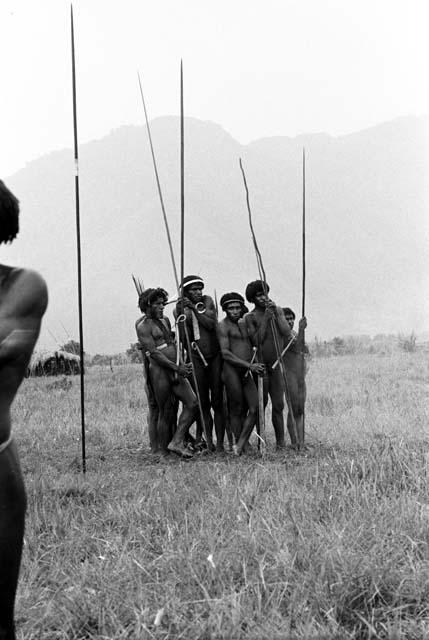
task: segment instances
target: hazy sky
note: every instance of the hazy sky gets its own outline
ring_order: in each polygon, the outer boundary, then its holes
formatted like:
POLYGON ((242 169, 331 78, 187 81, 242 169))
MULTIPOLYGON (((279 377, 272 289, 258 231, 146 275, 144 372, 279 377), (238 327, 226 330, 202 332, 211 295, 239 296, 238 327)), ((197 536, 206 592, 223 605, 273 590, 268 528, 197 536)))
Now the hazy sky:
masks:
MULTIPOLYGON (((401 115, 429 114, 429 84, 427 68, 429 57, 428 19, 429 5, 425 0, 263 0, 161 0, 149 2, 142 0, 77 0, 73 3, 76 33, 79 135, 80 143, 102 136, 122 124, 141 124, 143 119, 136 74, 138 68, 142 74, 150 117, 178 113, 179 62, 183 57, 185 72, 185 108, 187 115, 217 122, 242 143, 271 134, 292 136, 305 132, 349 133, 401 115)), ((70 4, 61 0, 2 0, 0 5, 1 123, 0 176, 4 177, 24 166, 26 162, 54 149, 72 146, 70 35, 70 4)))

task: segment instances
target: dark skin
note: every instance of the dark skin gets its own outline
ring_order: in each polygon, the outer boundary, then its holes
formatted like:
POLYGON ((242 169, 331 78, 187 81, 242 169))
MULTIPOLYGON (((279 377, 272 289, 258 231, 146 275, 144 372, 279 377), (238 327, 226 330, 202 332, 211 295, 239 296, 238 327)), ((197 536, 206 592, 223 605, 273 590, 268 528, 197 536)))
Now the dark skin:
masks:
MULTIPOLYGON (((223 408, 222 385, 221 375, 222 369, 222 360, 216 333, 217 321, 215 305, 211 297, 203 294, 203 285, 198 282, 184 289, 185 295, 183 299, 183 311, 186 317, 187 328, 191 342, 193 338, 193 330, 192 311, 198 323, 200 336, 197 344, 207 363, 206 367, 195 349, 192 349, 191 357, 193 362, 207 435, 209 449, 213 449, 212 431, 214 422, 216 434, 216 449, 222 452, 225 430, 223 408), (214 420, 211 413, 213 408, 214 420)), ((182 313, 182 300, 176 306, 176 317, 182 313)), ((198 420, 197 435, 197 440, 201 438, 202 428, 198 420)), ((181 339, 185 343, 185 336, 183 330, 179 323, 181 339)))
MULTIPOLYGON (((304 355, 310 353, 304 339, 304 330, 307 324, 300 321, 298 335, 294 331, 295 337, 294 341, 288 350, 284 355, 283 360, 285 366, 293 414, 296 426, 298 438, 297 444, 290 413, 288 413, 287 424, 292 446, 302 446, 304 442, 304 409, 306 397, 306 387, 305 380, 306 368, 304 355)), ((292 331, 293 330, 295 319, 295 315, 285 311, 285 317, 292 331)))
MULTIPOLYGON (((150 448, 153 453, 158 453, 158 424, 159 412, 152 386, 150 379, 149 368, 149 361, 144 352, 142 350, 142 357, 145 375, 145 389, 148 405, 148 431, 150 448)), ((138 325, 146 318, 146 314, 145 314, 135 322, 136 333, 138 337, 138 325)))
POLYGON ((185 438, 196 417, 198 406, 195 395, 188 380, 192 372, 192 364, 176 364, 176 346, 173 341, 171 330, 168 319, 164 319, 163 315, 166 299, 160 296, 153 301, 148 307, 146 321, 138 323, 137 334, 140 342, 145 352, 149 352, 150 362, 149 368, 150 376, 159 411, 157 430, 159 448, 163 454, 172 451, 186 457, 192 457, 185 445, 185 438), (171 434, 170 426, 171 422, 170 397, 173 393, 182 403, 183 408, 178 420, 177 429, 170 442, 171 434), (160 349, 156 347, 164 347, 160 349))
POLYGON ((251 342, 258 348, 259 359, 266 365, 266 375, 264 379, 264 407, 267 403, 269 394, 272 405, 272 421, 275 433, 277 449, 285 448, 284 423, 283 413, 284 407, 284 385, 281 373, 280 366, 273 370, 271 368, 277 357, 271 322, 273 320, 277 331, 279 345, 281 350, 284 340, 292 339, 292 333, 281 308, 277 306, 264 292, 258 292, 253 299, 254 309, 245 316, 245 320, 251 342))
POLYGON ((258 403, 258 396, 256 386, 252 374, 264 375, 264 365, 257 363, 252 363, 253 350, 249 338, 246 325, 242 317, 242 304, 238 302, 231 302, 225 306, 226 318, 219 323, 217 330, 219 342, 224 363, 223 368, 223 378, 227 394, 230 413, 231 426, 236 442, 236 453, 240 455, 247 443, 257 419, 258 403), (243 423, 244 406, 247 405, 248 410, 243 423))
MULTIPOLYGON (((29 270, 12 268, 0 265, 0 444, 7 441, 11 433, 10 409, 18 389, 22 382, 40 331, 42 317, 46 310, 48 297, 46 284, 39 274, 29 270)), ((14 604, 22 550, 26 504, 25 490, 16 447, 12 441, 0 454, 0 640, 14 640, 14 604)))

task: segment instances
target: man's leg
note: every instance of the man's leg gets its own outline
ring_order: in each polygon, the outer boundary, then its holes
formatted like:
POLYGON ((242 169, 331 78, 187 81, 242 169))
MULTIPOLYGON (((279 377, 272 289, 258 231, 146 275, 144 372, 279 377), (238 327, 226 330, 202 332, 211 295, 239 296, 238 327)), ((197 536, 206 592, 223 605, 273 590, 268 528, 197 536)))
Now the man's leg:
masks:
POLYGON ((276 446, 279 450, 285 447, 285 442, 284 419, 283 415, 284 407, 284 386, 281 372, 279 367, 274 370, 269 372, 269 393, 272 405, 272 421, 275 433, 276 441, 276 446))
POLYGON ((297 379, 295 372, 288 372, 287 374, 288 386, 296 428, 296 436, 293 426, 292 415, 288 411, 287 426, 292 446, 294 447, 303 445, 304 441, 304 416, 303 418, 306 393, 306 386, 304 380, 301 384, 297 379))
POLYGON ((216 448, 219 452, 224 450, 225 422, 225 417, 224 413, 223 400, 222 369, 222 358, 219 352, 214 358, 209 361, 208 373, 209 379, 210 395, 211 405, 213 409, 214 417, 214 423, 216 435, 216 448))
POLYGON ((243 379, 242 387, 245 400, 248 408, 248 412, 244 422, 240 437, 237 443, 237 454, 240 455, 243 451, 247 444, 253 429, 256 423, 258 414, 258 392, 253 377, 249 375, 243 379))
POLYGON ((26 496, 15 444, 11 443, 7 449, 0 454, 0 595, 0 640, 15 640, 14 625, 14 605, 22 550, 26 504, 26 496))
POLYGON ((150 448, 153 453, 158 452, 157 429, 159 414, 158 407, 150 378, 149 365, 147 358, 144 355, 145 388, 148 405, 148 417, 147 421, 148 425, 148 432, 150 448))
POLYGON ((158 415, 156 439, 158 445, 158 449, 162 455, 168 454, 168 445, 171 439, 171 405, 172 381, 167 371, 155 363, 151 363, 150 372, 152 385, 158 409, 158 415))
POLYGON ((194 392, 188 380, 179 377, 177 382, 173 385, 173 389, 176 396, 182 403, 183 407, 182 411, 179 417, 177 428, 173 437, 167 448, 186 457, 192 457, 185 444, 185 439, 191 426, 197 417, 198 409, 198 403, 194 392))
POLYGON ((223 378, 227 395, 229 408, 230 422, 233 435, 236 443, 239 440, 242 429, 243 393, 242 386, 239 373, 235 368, 226 362, 223 363, 223 378))
MULTIPOLYGON (((209 382, 208 367, 205 367, 198 355, 193 355, 192 359, 201 403, 205 426, 205 431, 207 435, 207 446, 209 451, 215 450, 214 449, 212 434, 213 430, 213 420, 210 409, 210 391, 209 382)), ((200 427, 197 430, 197 442, 199 435, 199 440, 204 432, 199 413, 198 414, 197 425, 200 427)))

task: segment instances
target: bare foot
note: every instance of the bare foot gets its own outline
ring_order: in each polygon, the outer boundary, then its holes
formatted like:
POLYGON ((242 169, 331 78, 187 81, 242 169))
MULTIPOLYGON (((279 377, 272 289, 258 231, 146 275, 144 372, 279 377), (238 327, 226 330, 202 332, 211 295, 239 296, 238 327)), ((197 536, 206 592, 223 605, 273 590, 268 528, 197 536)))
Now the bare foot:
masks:
POLYGON ((169 444, 168 445, 168 450, 173 452, 183 457, 188 459, 193 457, 193 454, 182 444, 178 445, 171 443, 169 444))

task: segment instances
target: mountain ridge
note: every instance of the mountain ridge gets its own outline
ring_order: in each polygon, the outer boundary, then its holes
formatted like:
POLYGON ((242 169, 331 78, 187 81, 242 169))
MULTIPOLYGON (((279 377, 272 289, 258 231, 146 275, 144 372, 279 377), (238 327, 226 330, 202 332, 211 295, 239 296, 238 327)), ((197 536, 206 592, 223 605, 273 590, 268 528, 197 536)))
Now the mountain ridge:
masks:
MULTIPOLYGON (((258 276, 248 225, 245 195, 237 158, 242 157, 247 177, 255 227, 273 296, 280 303, 300 309, 302 164, 302 144, 305 140, 307 168, 308 270, 307 302, 310 334, 328 338, 336 334, 384 333, 427 330, 428 307, 422 300, 429 287, 426 251, 428 235, 427 117, 400 118, 341 137, 322 133, 264 138, 242 145, 218 124, 187 117, 185 125, 186 272, 201 272, 207 283, 207 294, 232 289, 243 291, 246 283, 258 276)), ((174 283, 145 127, 125 125, 103 137, 80 146, 80 166, 82 253, 86 350, 92 353, 123 351, 135 338, 133 325, 138 312, 130 273, 141 275, 146 285, 163 285, 174 295, 174 283)), ((31 265, 47 277, 51 300, 41 341, 52 346, 48 330, 57 335, 61 322, 73 336, 77 335, 74 199, 74 162, 71 149, 55 150, 30 163, 5 181, 21 201, 21 233, 14 245, 3 250, 3 260, 31 265)), ((178 259, 180 203, 179 118, 165 115, 151 121, 151 130, 175 252, 178 259)))

